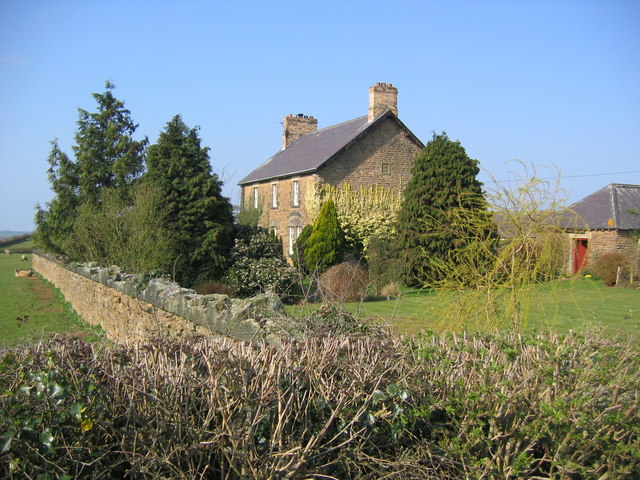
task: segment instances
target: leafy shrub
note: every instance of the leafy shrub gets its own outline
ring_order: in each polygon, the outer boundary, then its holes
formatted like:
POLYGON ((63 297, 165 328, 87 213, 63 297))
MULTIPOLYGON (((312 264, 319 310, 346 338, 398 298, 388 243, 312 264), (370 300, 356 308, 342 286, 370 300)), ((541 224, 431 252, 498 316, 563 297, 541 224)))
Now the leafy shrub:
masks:
POLYGON ((397 255, 392 246, 391 240, 384 238, 374 236, 369 239, 369 242, 366 256, 369 272, 370 280, 376 294, 384 296, 381 291, 382 287, 389 284, 400 280, 402 273, 402 265, 397 255))
MULTIPOLYGON (((636 390, 640 379, 640 356, 631 346, 596 337, 515 334, 439 336, 430 333, 413 339, 381 334, 355 338, 334 335, 262 347, 221 338, 177 343, 162 342, 96 348, 80 342, 58 341, 1 352, 0 361, 0 477, 11 478, 202 478, 324 478, 359 479, 398 478, 415 479, 546 478, 550 479, 591 478, 632 479, 640 469, 640 407, 636 390)), ((318 313, 319 320, 351 324, 349 317, 329 308, 318 313)))
POLYGON ((609 286, 614 286, 616 283, 618 268, 623 267, 623 278, 628 277, 629 265, 629 261, 627 257, 619 253, 608 253, 601 256, 591 265, 591 269, 598 277, 602 279, 605 284, 609 286))
POLYGON ((240 230, 231 253, 232 265, 226 276, 226 281, 233 289, 236 295, 243 297, 248 297, 261 292, 272 292, 282 295, 286 294, 297 278, 295 270, 288 265, 282 254, 282 246, 277 237, 265 229, 258 227, 242 227, 240 230))
POLYGON ((386 298, 396 298, 400 297, 401 293, 399 284, 393 282, 384 286, 381 290, 380 295, 386 298))
POLYGON ((73 233, 64 244, 66 255, 72 260, 82 262, 92 261, 104 265, 116 265, 131 273, 170 272, 172 262, 170 240, 171 236, 166 227, 168 211, 161 190, 150 185, 136 184, 129 196, 116 189, 105 189, 101 195, 101 202, 97 204, 86 203, 78 207, 78 215, 73 226, 73 233))
POLYGON ((309 337, 332 337, 338 335, 347 335, 353 337, 357 336, 376 335, 384 334, 384 329, 379 325, 368 322, 361 321, 345 310, 342 306, 334 304, 322 304, 316 312, 304 319, 304 327, 305 335, 309 337))
POLYGON ((320 278, 318 282, 318 288, 321 295, 325 301, 338 302, 350 302, 362 300, 366 295, 369 283, 369 277, 367 269, 362 265, 356 262, 343 262, 328 269, 320 278))

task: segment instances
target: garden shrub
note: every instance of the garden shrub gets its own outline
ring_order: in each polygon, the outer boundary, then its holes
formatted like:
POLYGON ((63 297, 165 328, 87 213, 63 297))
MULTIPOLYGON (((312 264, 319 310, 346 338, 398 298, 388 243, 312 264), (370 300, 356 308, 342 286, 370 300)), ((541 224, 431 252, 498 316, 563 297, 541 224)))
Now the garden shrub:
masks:
POLYGON ((608 286, 614 286, 616 283, 618 267, 623 267, 623 279, 628 277, 630 263, 627 257, 619 253, 608 253, 599 257, 591 266, 591 270, 608 286))
MULTIPOLYGON (((136 478, 243 479, 247 478, 434 479, 542 478, 549 479, 634 479, 640 469, 640 403, 636 389, 640 381, 640 358, 636 348, 595 336, 535 334, 472 334, 440 336, 431 333, 412 338, 380 333, 361 337, 330 335, 265 347, 216 337, 175 344, 159 340, 145 344, 94 346, 75 341, 58 341, 0 351, 0 476, 7 479, 136 478)), ((320 320, 351 323, 347 317, 328 307, 319 313, 320 320)))
POLYGON ((393 282, 384 286, 380 291, 380 295, 385 298, 399 298, 401 293, 400 287, 398 283, 393 282))
POLYGON ((381 289, 386 285, 397 282, 401 279, 402 271, 402 265, 396 251, 392 247, 392 242, 388 239, 375 236, 371 236, 369 240, 366 258, 369 271, 370 282, 377 296, 383 295, 381 289))
POLYGON ((369 275, 367 269, 362 265, 357 262, 343 262, 328 269, 320 278, 318 282, 318 289, 321 296, 325 301, 336 302, 341 303, 359 301, 363 300, 366 295, 369 284, 369 275))
POLYGON ((231 253, 232 264, 225 278, 227 283, 232 287, 235 294, 241 297, 248 297, 261 293, 273 292, 285 296, 297 278, 296 270, 290 267, 282 255, 282 245, 279 239, 272 233, 260 227, 239 227, 237 237, 231 253))

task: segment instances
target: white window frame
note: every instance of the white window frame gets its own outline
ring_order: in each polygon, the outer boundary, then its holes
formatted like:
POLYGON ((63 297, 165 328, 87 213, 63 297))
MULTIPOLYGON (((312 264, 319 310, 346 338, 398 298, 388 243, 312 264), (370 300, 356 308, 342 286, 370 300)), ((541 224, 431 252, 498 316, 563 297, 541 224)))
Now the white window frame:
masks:
POLYGON ((289 226, 289 242, 288 251, 289 256, 293 256, 294 250, 293 252, 294 245, 300 234, 302 230, 302 226, 289 226))
POLYGON ((298 179, 292 181, 292 206, 295 207, 300 207, 300 183, 298 179))
POLYGON ((278 185, 279 184, 275 183, 271 186, 272 193, 271 197, 271 205, 272 209, 277 209, 278 207, 278 185))
POLYGON ((256 187, 253 187, 253 206, 255 209, 259 208, 259 189, 256 185, 256 187))

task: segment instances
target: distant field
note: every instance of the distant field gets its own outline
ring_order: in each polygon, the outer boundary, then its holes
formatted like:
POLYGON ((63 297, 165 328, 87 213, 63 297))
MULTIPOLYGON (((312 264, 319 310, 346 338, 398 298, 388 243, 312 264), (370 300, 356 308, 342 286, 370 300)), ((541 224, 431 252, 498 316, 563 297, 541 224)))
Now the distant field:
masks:
POLYGON ((99 333, 99 329, 93 329, 80 320, 59 292, 49 283, 37 276, 29 278, 15 276, 15 269, 26 270, 31 269, 31 255, 27 254, 28 262, 21 261, 21 254, 9 255, 0 253, 0 346, 9 346, 47 338, 57 333, 64 334, 76 333, 90 337, 94 337, 94 331, 99 333))
POLYGON ((11 239, 13 238, 4 238, 0 239, 0 253, 4 253, 4 250, 8 250, 15 254, 30 253, 33 249, 34 246, 33 241, 30 237, 25 240, 21 238, 11 239))
MULTIPOLYGON (((578 279, 574 280, 557 280, 536 287, 531 296, 528 314, 523 324, 524 328, 539 329, 546 329, 559 333, 567 333, 570 329, 581 331, 590 328, 604 328, 607 335, 613 336, 618 333, 625 337, 630 335, 635 337, 635 343, 640 345, 640 291, 626 288, 607 287, 601 281, 589 279, 578 279)), ((399 300, 371 300, 360 303, 349 303, 345 305, 348 310, 361 318, 368 318, 378 322, 389 324, 398 333, 417 333, 426 329, 438 330, 438 297, 431 292, 416 290, 407 290, 399 300)), ((296 316, 317 310, 317 304, 304 307, 289 307, 289 311, 296 316)))

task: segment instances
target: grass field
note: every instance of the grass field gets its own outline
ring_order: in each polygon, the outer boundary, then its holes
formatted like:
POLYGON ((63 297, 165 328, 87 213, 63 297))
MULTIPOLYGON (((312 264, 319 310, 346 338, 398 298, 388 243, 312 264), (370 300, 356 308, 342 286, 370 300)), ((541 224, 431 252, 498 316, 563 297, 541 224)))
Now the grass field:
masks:
MULTIPOLYGON (((600 280, 584 279, 558 280, 535 287, 531 294, 527 316, 523 323, 524 328, 545 329, 564 334, 570 330, 580 331, 590 328, 604 329, 606 334, 612 336, 618 333, 624 337, 630 336, 635 337, 634 343, 640 344, 640 291, 628 288, 619 288, 607 287, 600 280)), ((396 332, 412 334, 428 329, 437 330, 440 326, 438 322, 439 297, 430 291, 406 290, 400 299, 382 300, 370 300, 359 303, 349 303, 345 305, 346 309, 359 317, 390 325, 396 332)), ((301 307, 289 307, 289 311, 295 315, 310 313, 318 308, 317 304, 301 307)))
MULTIPOLYGON (((589 279, 571 280, 558 280, 536 287, 532 294, 526 319, 523 323, 525 328, 546 329, 559 333, 567 333, 570 329, 579 331, 591 328, 604 329, 607 335, 633 336, 635 345, 640 345, 640 290, 606 287, 600 281, 589 279)), ((72 310, 57 289, 37 275, 30 278, 14 277, 15 269, 31 269, 31 255, 27 254, 29 262, 21 262, 21 254, 0 254, 0 345, 9 345, 47 338, 56 333, 98 334, 100 330, 86 325, 72 310), (30 320, 24 321, 26 315, 30 320)), ((438 330, 438 304, 440 299, 430 291, 406 290, 399 300, 369 300, 364 302, 345 304, 346 309, 362 318, 389 325, 397 332, 410 334, 429 329, 438 330)), ((302 316, 318 309, 318 304, 301 307, 288 307, 288 312, 296 316, 302 316)), ((11 246, 11 251, 24 251, 32 247, 30 241, 11 246)))
MULTIPOLYGON (((57 289, 37 275, 33 277, 15 277, 15 269, 26 270, 31 269, 31 255, 27 254, 28 262, 21 261, 21 254, 12 255, 0 254, 0 346, 10 346, 22 343, 48 338, 57 333, 62 334, 77 333, 91 339, 100 333, 100 329, 88 326, 81 320, 76 315, 57 289)), ((13 247, 22 249, 27 247, 21 244, 13 247)))

